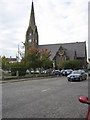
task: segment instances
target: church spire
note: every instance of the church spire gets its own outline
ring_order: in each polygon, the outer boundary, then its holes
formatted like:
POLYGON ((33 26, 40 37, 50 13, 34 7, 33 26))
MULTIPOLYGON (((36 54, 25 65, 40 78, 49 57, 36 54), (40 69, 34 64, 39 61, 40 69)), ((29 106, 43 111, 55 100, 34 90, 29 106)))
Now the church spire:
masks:
POLYGON ((31 10, 30 17, 29 24, 28 28, 26 32, 26 36, 25 45, 26 43, 25 48, 25 54, 29 49, 29 48, 33 46, 36 47, 38 46, 38 32, 37 27, 35 23, 35 18, 34 9, 34 5, 32 0, 31 10))
POLYGON ((30 17, 29 26, 33 26, 31 27, 35 26, 35 20, 34 9, 34 5, 32 0, 31 11, 30 17))

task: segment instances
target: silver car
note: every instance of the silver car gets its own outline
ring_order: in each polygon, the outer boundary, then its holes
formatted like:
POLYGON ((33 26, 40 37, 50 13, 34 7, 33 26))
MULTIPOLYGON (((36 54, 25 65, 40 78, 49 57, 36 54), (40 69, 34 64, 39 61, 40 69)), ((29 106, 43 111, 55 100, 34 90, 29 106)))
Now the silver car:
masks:
POLYGON ((67 76, 68 81, 79 81, 86 80, 87 79, 87 75, 84 70, 77 70, 73 71, 70 75, 67 76))

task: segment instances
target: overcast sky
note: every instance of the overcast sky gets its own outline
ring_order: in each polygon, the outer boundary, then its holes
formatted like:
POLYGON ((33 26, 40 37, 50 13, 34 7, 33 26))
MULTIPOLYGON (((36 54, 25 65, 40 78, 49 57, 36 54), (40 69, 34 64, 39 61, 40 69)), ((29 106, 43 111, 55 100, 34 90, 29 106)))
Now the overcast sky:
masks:
MULTIPOLYGON (((88 47, 88 0, 33 0, 34 4, 35 19, 38 30, 39 36, 39 44, 48 44, 76 42, 81 42, 86 41, 88 47)), ((20 42, 25 42, 25 36, 27 28, 28 28, 30 16, 31 6, 32 0, 0 0, 0 53, 1 55, 5 55, 7 57, 11 57, 9 56, 15 57, 17 53, 18 49, 18 43, 21 49, 22 43, 20 42)))

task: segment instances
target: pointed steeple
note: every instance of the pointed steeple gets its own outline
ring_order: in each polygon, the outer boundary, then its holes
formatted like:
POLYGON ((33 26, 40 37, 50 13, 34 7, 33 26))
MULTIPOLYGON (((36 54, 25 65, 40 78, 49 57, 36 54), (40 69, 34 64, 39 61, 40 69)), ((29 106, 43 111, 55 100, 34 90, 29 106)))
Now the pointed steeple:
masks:
POLYGON ((35 25, 35 20, 34 9, 34 5, 32 0, 31 11, 29 24, 29 26, 34 27, 35 25))
POLYGON ((28 30, 27 28, 26 34, 25 47, 25 54, 29 49, 29 48, 33 46, 36 47, 38 46, 38 32, 37 27, 35 21, 34 7, 33 1, 32 0, 31 10, 29 23, 28 30))

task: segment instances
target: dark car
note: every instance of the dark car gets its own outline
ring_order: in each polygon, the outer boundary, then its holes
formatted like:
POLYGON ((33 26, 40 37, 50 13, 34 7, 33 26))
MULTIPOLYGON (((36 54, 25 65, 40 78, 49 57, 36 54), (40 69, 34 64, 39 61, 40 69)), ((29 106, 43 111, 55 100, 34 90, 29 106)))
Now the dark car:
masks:
POLYGON ((58 70, 54 70, 53 72, 52 70, 52 75, 61 75, 61 72, 58 70))
POLYGON ((89 101, 88 97, 84 96, 79 96, 79 101, 81 102, 89 105, 88 110, 86 117, 86 120, 90 120, 90 99, 89 101))
POLYGON ((77 70, 73 71, 70 75, 67 76, 68 81, 77 81, 86 80, 87 79, 87 75, 85 74, 84 70, 77 70))

